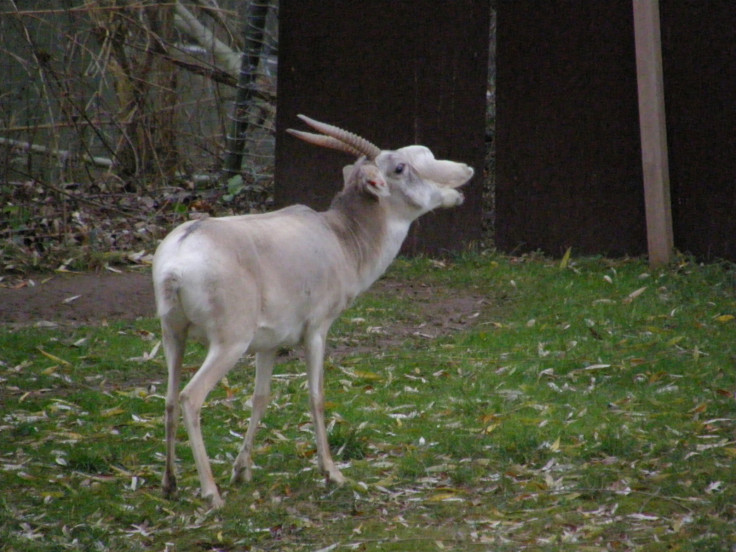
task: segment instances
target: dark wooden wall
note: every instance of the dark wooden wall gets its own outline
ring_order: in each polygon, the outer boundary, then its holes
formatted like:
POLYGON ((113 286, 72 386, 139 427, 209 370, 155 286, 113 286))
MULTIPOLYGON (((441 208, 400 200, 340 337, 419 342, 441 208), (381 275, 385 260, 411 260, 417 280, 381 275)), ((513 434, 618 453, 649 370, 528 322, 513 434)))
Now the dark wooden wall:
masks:
POLYGON ((557 256, 570 247, 578 254, 602 253, 609 255, 641 254, 647 251, 639 132, 632 6, 630 0, 563 1, 503 0, 497 1, 497 122, 496 243, 506 251, 542 250, 557 256))
MULTIPOLYGON (((639 135, 632 0, 550 0, 497 0, 497 160, 496 243, 506 251, 540 250, 559 255, 571 246, 577 254, 629 255, 646 253, 646 235, 639 135)), ((723 258, 736 260, 736 4, 731 0, 660 0, 666 113, 675 248, 704 259, 723 258)))
POLYGON ((344 154, 320 149, 285 134, 286 127, 304 128, 295 115, 301 113, 357 132, 386 150, 417 143, 429 147, 437 157, 466 162, 476 169, 476 177, 464 188, 466 202, 462 207, 427 215, 415 224, 405 251, 434 253, 455 250, 480 237, 482 180, 490 0, 457 0, 453 2, 378 0, 367 3, 355 0, 281 0, 280 9, 276 176, 276 202, 280 205, 303 203, 319 209, 325 208, 342 185, 342 166, 352 161, 344 154))
POLYGON ((673 227, 676 247, 704 259, 721 258, 736 260, 736 2, 729 0, 660 0, 664 78, 668 133, 669 161, 673 206, 673 227))

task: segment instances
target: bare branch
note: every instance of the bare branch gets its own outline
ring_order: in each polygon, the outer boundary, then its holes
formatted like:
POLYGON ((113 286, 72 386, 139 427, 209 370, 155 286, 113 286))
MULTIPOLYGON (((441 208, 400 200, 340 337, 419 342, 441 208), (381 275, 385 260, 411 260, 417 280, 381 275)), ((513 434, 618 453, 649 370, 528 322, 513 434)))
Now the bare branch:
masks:
POLYGON ((198 42, 203 47, 211 50, 217 62, 221 64, 225 71, 236 79, 240 70, 240 62, 241 54, 235 51, 215 37, 213 33, 199 22, 196 17, 179 2, 175 3, 175 24, 178 30, 187 34, 198 42))
MULTIPOLYGON (((69 151, 51 148, 44 146, 27 142, 0 137, 0 145, 7 145, 11 147, 18 148, 29 152, 38 153, 59 158, 63 162, 65 162, 74 156, 69 151)), ((113 165, 112 160, 106 158, 85 154, 79 157, 86 163, 99 167, 109 168, 113 165)))

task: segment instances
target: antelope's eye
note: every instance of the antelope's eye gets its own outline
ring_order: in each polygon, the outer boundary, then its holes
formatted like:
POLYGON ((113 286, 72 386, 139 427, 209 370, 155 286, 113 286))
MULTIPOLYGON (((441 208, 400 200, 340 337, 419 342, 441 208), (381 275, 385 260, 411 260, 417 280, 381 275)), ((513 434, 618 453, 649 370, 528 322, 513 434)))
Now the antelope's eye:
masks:
POLYGON ((405 168, 405 164, 404 163, 400 163, 396 166, 395 171, 395 173, 398 174, 402 174, 405 168))

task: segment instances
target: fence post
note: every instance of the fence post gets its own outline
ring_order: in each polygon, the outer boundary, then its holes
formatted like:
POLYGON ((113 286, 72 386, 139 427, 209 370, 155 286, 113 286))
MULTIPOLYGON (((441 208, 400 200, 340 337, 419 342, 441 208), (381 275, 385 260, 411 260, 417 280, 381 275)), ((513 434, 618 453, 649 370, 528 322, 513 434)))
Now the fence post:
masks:
POLYGON ((248 128, 248 113, 254 94, 254 88, 261 54, 264 49, 263 39, 269 7, 268 2, 251 1, 245 9, 243 29, 244 46, 237 88, 237 95, 233 107, 231 134, 226 137, 227 147, 223 169, 227 178, 240 173, 248 128))
POLYGON ((674 245, 672 223, 663 81, 659 6, 659 0, 633 0, 637 77, 645 207, 647 226, 647 236, 650 266, 654 267, 669 263, 672 259, 674 245))

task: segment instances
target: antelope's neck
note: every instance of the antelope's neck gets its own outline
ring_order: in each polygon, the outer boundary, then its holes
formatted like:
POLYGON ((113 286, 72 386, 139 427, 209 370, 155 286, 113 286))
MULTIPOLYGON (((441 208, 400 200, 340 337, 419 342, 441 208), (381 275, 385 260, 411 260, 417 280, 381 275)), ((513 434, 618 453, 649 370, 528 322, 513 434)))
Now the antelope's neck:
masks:
POLYGON ((391 217, 385 206, 380 202, 370 198, 354 197, 357 201, 335 201, 329 211, 325 213, 328 223, 335 233, 344 251, 347 262, 354 266, 362 291, 368 287, 383 274, 398 253, 409 229, 410 223, 391 217))

